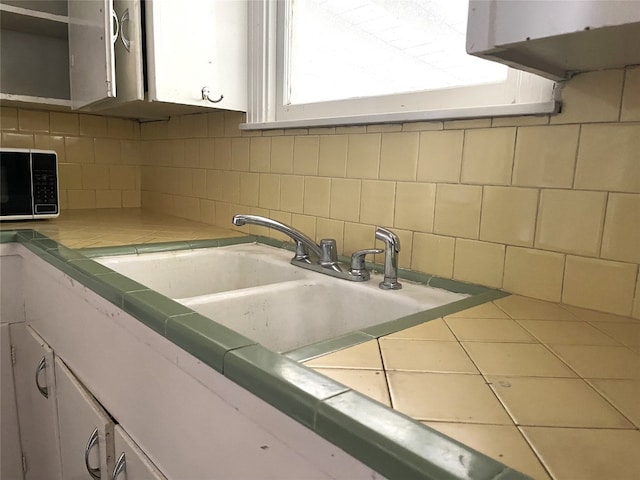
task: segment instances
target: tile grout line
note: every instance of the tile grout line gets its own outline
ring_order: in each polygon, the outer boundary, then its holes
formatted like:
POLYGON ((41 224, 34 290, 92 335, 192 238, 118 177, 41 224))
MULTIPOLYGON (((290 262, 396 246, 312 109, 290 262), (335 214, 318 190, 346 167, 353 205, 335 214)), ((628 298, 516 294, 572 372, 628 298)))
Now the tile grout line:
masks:
POLYGON ((382 351, 380 343, 380 337, 376 339, 376 343, 380 357, 387 393, 389 400, 390 408, 394 409, 394 410, 398 411, 394 406, 394 402, 391 393, 391 388, 390 386, 386 364, 382 351))
MULTIPOLYGON (((543 469, 549 476, 550 478, 554 478, 542 458, 532 444, 523 433, 512 414, 511 414, 495 391, 491 386, 485 374, 479 367, 473 359, 459 338, 443 317, 443 320, 456 339, 458 343, 462 348, 467 356, 483 378, 485 384, 489 389, 491 393, 505 412, 515 428, 517 429, 519 435, 524 439, 525 443, 543 469)), ((517 323, 508 313, 504 312, 510 320, 517 323)), ((499 308, 500 307, 493 302, 489 302, 493 305, 499 308)))

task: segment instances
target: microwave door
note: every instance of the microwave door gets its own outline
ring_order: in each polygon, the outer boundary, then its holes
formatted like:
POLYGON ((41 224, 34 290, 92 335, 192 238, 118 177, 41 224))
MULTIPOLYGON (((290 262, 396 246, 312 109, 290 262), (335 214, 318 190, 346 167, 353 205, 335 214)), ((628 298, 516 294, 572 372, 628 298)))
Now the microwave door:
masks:
POLYGON ((0 216, 5 218, 10 217, 17 219, 20 217, 26 219, 33 218, 32 191, 30 156, 29 152, 0 152, 0 216))

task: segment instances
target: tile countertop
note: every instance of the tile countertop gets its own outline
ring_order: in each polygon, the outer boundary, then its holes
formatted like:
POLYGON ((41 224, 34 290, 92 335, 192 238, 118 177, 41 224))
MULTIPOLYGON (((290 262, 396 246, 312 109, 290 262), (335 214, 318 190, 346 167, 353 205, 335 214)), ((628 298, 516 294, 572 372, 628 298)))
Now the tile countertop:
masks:
MULTIPOLYGON (((640 460, 635 453, 640 450, 640 324, 638 320, 515 296, 510 296, 308 361, 306 365, 331 378, 537 479, 637 478, 640 473, 640 460)), ((42 221, 0 223, 0 230, 32 228, 70 248, 100 247, 188 240, 229 238, 245 236, 231 230, 139 209, 67 211, 57 219, 42 221)))
MULTIPOLYGON (((69 210, 62 212, 58 218, 52 219, 29 221, 0 222, 0 230, 33 229, 69 248, 86 248, 155 243, 190 240, 228 238, 245 236, 246 234, 219 227, 138 208, 129 209, 105 209, 69 210)), ((228 223, 231 227, 231 218, 228 223)))

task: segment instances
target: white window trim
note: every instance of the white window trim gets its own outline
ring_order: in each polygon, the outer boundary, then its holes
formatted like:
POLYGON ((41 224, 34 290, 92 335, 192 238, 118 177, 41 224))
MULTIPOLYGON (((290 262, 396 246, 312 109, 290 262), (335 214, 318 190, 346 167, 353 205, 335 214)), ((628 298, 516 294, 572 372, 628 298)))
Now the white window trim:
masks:
POLYGON ((286 60, 277 54, 283 47, 287 11, 286 0, 251 0, 248 7, 249 29, 249 97, 247 121, 239 127, 246 130, 387 123, 460 119, 503 116, 555 114, 559 109, 558 90, 555 84, 549 80, 525 72, 509 69, 506 83, 497 87, 493 84, 437 90, 432 91, 296 105, 284 105, 284 66, 286 60), (474 97, 474 106, 470 107, 468 99, 474 97), (379 113, 382 105, 384 113, 379 113), (359 112, 354 114, 344 112, 359 112))

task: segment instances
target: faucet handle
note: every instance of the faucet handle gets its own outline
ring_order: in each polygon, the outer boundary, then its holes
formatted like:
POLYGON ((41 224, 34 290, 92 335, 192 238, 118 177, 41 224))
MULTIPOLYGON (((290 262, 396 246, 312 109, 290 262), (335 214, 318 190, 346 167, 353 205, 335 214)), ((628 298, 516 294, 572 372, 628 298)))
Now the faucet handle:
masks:
POLYGON ((358 277, 365 281, 370 278, 370 273, 366 269, 365 263, 365 259, 366 255, 383 253, 384 250, 380 249, 365 249, 354 252, 351 257, 351 262, 350 267, 349 274, 354 277, 358 277))
POLYGON ((319 263, 324 266, 329 266, 333 265, 337 263, 337 243, 335 239, 324 238, 320 240, 319 245, 323 256, 319 259, 319 263))

